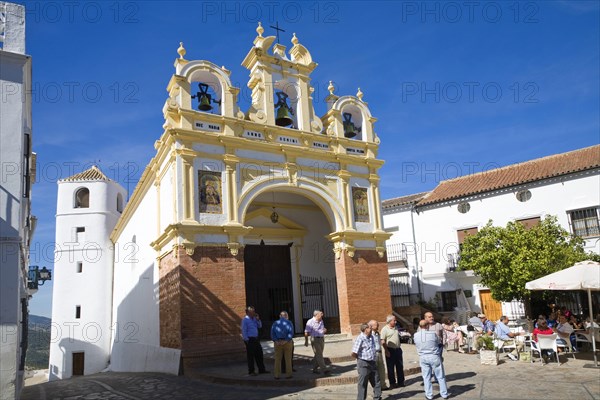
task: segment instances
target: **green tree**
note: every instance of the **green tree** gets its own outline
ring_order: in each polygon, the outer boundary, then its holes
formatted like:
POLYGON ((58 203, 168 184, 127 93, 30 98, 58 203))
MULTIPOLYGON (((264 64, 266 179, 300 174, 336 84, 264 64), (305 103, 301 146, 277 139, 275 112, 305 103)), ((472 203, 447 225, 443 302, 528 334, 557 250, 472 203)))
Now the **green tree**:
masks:
POLYGON ((581 238, 572 236, 563 228, 559 225, 555 216, 548 216, 537 225, 527 229, 521 222, 509 222, 506 227, 493 226, 491 219, 484 228, 474 235, 467 236, 462 246, 459 264, 459 270, 471 270, 481 278, 481 283, 489 288, 493 298, 500 301, 525 300, 529 298, 529 290, 524 289, 527 282, 571 266, 576 262, 584 260, 591 257, 584 250, 584 242, 581 238))

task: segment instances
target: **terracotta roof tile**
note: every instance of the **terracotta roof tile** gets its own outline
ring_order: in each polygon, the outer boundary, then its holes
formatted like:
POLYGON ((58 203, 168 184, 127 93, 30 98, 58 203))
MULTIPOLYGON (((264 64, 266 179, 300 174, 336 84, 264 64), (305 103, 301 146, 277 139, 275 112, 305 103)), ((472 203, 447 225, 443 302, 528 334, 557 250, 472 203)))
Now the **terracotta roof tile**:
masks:
POLYGON ((400 197, 390 199, 382 201, 382 208, 387 209, 399 206, 406 205, 418 202, 431 192, 423 192, 400 197))
POLYGON ((110 181, 110 179, 104 175, 100 169, 96 166, 92 166, 92 167, 82 172, 61 180, 62 182, 85 181, 110 181))
POLYGON ((589 147, 560 154, 553 155, 496 169, 443 181, 425 198, 418 202, 418 206, 426 205, 450 200, 509 187, 526 183, 582 171, 600 167, 600 145, 589 147))

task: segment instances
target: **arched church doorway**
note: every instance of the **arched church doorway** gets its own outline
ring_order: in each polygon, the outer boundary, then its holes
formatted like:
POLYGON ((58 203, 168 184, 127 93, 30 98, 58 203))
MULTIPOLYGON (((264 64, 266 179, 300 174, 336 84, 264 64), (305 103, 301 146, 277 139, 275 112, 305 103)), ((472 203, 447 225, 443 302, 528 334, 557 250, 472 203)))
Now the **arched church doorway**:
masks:
POLYGON ((296 334, 302 334, 306 321, 312 317, 315 308, 324 311, 328 333, 340 333, 340 320, 335 272, 335 256, 332 243, 325 237, 333 231, 330 223, 324 213, 315 203, 300 192, 278 191, 271 191, 260 193, 250 204, 244 219, 244 225, 252 227, 252 232, 245 237, 244 257, 246 301, 248 305, 254 306, 262 321, 263 327, 261 335, 264 339, 269 337, 271 324, 278 319, 280 311, 284 310, 288 312, 295 327, 296 334))
POLYGON ((246 296, 248 305, 253 305, 260 316, 263 324, 261 338, 266 339, 270 337, 270 328, 273 322, 279 319, 279 313, 283 310, 288 311, 291 322, 295 320, 294 315, 290 249, 292 244, 288 245, 265 245, 263 241, 260 245, 246 245, 244 253, 246 296))

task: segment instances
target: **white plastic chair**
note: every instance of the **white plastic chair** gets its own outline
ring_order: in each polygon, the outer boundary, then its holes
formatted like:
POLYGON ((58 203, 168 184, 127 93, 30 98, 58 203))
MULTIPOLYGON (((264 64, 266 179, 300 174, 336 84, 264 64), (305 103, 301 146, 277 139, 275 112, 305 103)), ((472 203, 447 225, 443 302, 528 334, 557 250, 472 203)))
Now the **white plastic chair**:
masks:
MULTIPOLYGON (((542 353, 543 350, 553 350, 555 356, 557 361, 557 364, 560 365, 560 362, 558 358, 558 352, 556 340, 557 336, 556 332, 550 335, 537 334, 537 343, 532 340, 531 344, 531 348, 532 354, 534 351, 539 353, 540 358, 540 362, 544 363, 543 362, 542 353)), ((533 362, 533 353, 530 361, 533 362)))
POLYGON ((588 333, 580 331, 576 331, 576 338, 577 348, 580 349, 579 343, 585 343, 590 345, 591 348, 591 329, 594 329, 594 334, 595 340, 596 342, 600 342, 600 329, 598 328, 588 328, 588 333))

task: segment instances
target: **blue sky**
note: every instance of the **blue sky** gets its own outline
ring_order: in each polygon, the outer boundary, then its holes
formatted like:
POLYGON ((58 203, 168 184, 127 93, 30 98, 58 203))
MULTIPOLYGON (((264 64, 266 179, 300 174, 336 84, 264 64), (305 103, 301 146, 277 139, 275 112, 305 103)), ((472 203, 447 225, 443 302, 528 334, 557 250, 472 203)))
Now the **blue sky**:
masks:
MULTIPOLYGON (((183 40, 188 60, 205 59, 230 69, 232 82, 241 89, 240 107, 245 111, 249 106, 248 71, 239 65, 251 47, 258 20, 266 28, 264 36, 275 34, 269 26, 277 21, 284 30, 280 41, 289 48, 293 31, 319 65, 311 76, 317 114, 324 114, 328 82, 334 81, 337 95, 355 94, 359 86, 373 115, 379 119, 374 128, 382 142, 378 157, 386 161, 380 172, 382 199, 390 198, 433 189, 439 181, 600 143, 600 42, 600 2, 592 1, 497 2, 426 2, 414 1, 382 2, 232 2, 34 1, 26 3, 27 51, 33 58, 33 146, 38 155, 38 177, 33 189, 33 212, 39 219, 31 254, 31 264, 52 267, 57 180, 82 171, 96 162, 108 176, 132 190, 145 166, 154 154, 153 142, 162 134, 162 109, 179 42, 183 40)), ((32 314, 51 316, 51 283, 43 286, 30 303, 32 314)))

